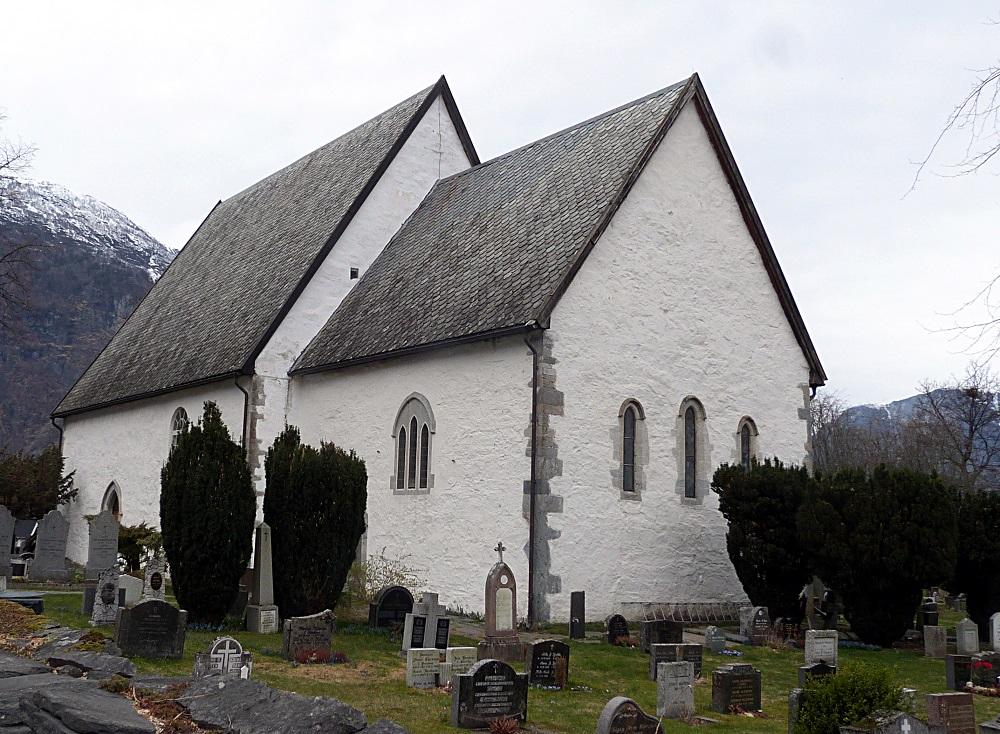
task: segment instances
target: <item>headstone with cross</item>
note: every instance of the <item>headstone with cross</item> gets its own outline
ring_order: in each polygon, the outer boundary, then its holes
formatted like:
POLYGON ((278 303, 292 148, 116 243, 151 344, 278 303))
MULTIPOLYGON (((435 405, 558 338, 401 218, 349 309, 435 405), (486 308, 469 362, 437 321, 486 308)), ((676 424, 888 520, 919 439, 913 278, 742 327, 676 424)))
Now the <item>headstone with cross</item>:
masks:
POLYGON ((479 643, 478 653, 480 660, 493 659, 515 662, 522 662, 525 657, 525 649, 520 640, 517 630, 517 588, 513 571, 503 560, 503 553, 506 549, 501 540, 493 550, 497 552, 499 559, 490 570, 486 583, 485 606, 485 639, 479 643))
POLYGON ((208 676, 224 676, 249 678, 252 668, 252 653, 245 652, 240 642, 231 637, 226 636, 215 639, 208 652, 196 652, 193 677, 198 678, 208 676))
POLYGON ((423 592, 419 601, 414 603, 412 612, 405 614, 402 644, 403 653, 412 648, 436 648, 440 650, 448 649, 450 638, 450 619, 447 615, 445 606, 438 603, 438 593, 423 592))

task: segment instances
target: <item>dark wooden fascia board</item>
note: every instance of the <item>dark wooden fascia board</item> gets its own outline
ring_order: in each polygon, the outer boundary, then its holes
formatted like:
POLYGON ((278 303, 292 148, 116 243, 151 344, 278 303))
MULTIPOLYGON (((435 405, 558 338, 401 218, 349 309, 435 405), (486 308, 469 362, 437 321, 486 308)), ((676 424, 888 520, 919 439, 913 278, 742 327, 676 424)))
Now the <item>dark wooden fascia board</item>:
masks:
POLYGON ((480 159, 456 102, 444 75, 438 81, 443 101, 458 135, 471 166, 480 165, 480 159))

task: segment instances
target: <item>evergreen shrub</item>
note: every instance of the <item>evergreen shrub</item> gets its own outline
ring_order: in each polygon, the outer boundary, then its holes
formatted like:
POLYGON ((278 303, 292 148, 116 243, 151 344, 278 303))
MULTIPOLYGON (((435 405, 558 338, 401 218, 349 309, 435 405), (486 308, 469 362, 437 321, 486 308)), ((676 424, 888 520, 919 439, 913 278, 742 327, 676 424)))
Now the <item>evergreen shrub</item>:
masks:
POLYGON ((860 722, 881 711, 905 710, 901 686, 897 685, 892 671, 888 668, 864 664, 845 665, 836 675, 813 678, 807 681, 797 723, 793 734, 838 734, 840 727, 860 722))
POLYGON ((1000 493, 979 492, 964 494, 959 501, 958 520, 958 549, 954 583, 949 586, 955 593, 965 592, 967 596, 967 614, 979 627, 982 639, 988 638, 989 617, 1000 609, 1000 529, 1000 493))

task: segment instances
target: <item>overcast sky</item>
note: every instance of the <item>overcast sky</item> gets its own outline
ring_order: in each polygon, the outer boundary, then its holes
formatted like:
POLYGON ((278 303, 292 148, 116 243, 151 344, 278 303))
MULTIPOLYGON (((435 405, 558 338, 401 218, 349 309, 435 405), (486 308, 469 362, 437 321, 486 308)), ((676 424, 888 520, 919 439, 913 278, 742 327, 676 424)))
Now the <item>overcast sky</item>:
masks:
POLYGON ((1000 265, 1000 170, 961 178, 943 177, 962 152, 957 140, 936 159, 930 173, 909 196, 915 161, 924 157, 949 112, 983 68, 1000 58, 1000 2, 790 3, 767 2, 365 3, 298 2, 47 3, 36 0, 3 6, 4 41, 0 46, 0 104, 10 116, 3 133, 31 141, 40 148, 31 174, 97 197, 121 210, 170 247, 180 248, 215 203, 446 75, 483 160, 700 72, 830 378, 828 385, 852 402, 883 402, 911 395, 924 377, 941 380, 960 372, 971 355, 938 330, 954 322, 947 314, 967 300, 1000 265))

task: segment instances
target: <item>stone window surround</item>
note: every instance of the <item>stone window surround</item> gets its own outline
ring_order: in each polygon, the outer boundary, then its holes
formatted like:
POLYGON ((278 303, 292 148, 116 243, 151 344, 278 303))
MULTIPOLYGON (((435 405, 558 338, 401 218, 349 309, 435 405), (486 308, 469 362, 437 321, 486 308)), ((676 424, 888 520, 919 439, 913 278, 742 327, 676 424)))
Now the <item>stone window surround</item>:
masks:
POLYGON ((619 499, 629 501, 640 501, 646 485, 646 470, 649 460, 649 448, 644 409, 640 402, 632 397, 621 403, 615 426, 612 430, 613 461, 610 471, 612 483, 612 489, 618 493, 619 499), (634 490, 625 490, 623 484, 624 432, 624 419, 626 411, 629 407, 634 408, 636 413, 634 448, 634 490))
POLYGON ((122 513, 122 493, 120 488, 116 481, 110 481, 100 505, 101 511, 112 510, 112 497, 116 497, 118 509, 117 516, 120 520, 122 513))
MULTIPOLYGON (((426 397, 419 393, 413 392, 403 400, 395 418, 391 435, 393 460, 392 467, 393 473, 390 478, 390 487, 395 495, 427 495, 434 486, 434 475, 430 470, 433 466, 433 452, 434 436, 436 432, 436 422, 429 402, 426 397), (417 420, 418 430, 426 425, 429 433, 428 440, 428 456, 427 487, 405 488, 406 480, 404 476, 404 488, 397 488, 396 470, 398 466, 398 435, 401 428, 408 430, 410 421, 415 416, 417 420)), ((419 466, 416 472, 418 486, 420 479, 419 466)), ((417 451, 419 457, 420 447, 418 433, 417 451)), ((411 443, 408 435, 407 446, 411 443)))
POLYGON ((759 457, 758 441, 759 431, 754 420, 750 416, 744 415, 738 423, 735 435, 735 445, 734 462, 737 466, 742 464, 742 430, 745 425, 749 427, 750 431, 750 453, 751 459, 759 457))
POLYGON ((675 489, 683 504, 703 504, 705 497, 709 494, 712 469, 710 465, 712 452, 707 429, 707 414, 701 401, 693 395, 688 395, 681 402, 676 418, 675 434, 676 438, 675 455, 677 474, 675 489), (694 408, 696 424, 695 441, 696 464, 695 473, 695 497, 685 497, 685 414, 689 406, 694 408))
POLYGON ((185 409, 179 406, 173 412, 170 424, 170 444, 169 448, 172 450, 184 429, 190 425, 190 421, 185 409))

